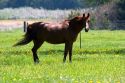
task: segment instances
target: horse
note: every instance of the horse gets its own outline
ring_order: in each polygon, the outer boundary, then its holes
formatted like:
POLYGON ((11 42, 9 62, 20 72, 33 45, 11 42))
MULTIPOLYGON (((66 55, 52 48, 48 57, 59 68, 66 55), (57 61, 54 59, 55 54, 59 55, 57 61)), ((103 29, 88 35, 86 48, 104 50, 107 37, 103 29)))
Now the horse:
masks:
POLYGON ((67 61, 66 60, 67 55, 69 52, 69 62, 72 62, 72 52, 73 44, 76 40, 78 35, 83 28, 85 27, 85 32, 88 32, 89 30, 89 24, 90 18, 89 20, 90 14, 88 13, 86 17, 85 13, 81 16, 77 16, 69 20, 65 20, 65 21, 59 23, 45 22, 35 22, 31 24, 30 23, 27 27, 27 31, 24 36, 24 38, 20 40, 20 41, 13 45, 16 46, 25 45, 32 41, 33 41, 34 45, 32 49, 33 58, 35 63, 39 63, 39 59, 37 53, 37 51, 41 46, 44 42, 45 41, 52 44, 60 44, 65 43, 64 53, 63 62, 67 61))

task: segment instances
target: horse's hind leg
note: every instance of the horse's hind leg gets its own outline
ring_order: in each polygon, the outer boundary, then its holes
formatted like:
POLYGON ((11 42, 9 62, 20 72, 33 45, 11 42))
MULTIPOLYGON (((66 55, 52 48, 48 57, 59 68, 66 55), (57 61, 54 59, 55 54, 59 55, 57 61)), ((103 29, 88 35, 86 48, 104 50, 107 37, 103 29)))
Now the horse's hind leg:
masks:
POLYGON ((37 55, 37 51, 39 47, 43 44, 43 41, 39 41, 33 40, 34 45, 32 49, 33 57, 35 63, 39 63, 39 59, 37 55))

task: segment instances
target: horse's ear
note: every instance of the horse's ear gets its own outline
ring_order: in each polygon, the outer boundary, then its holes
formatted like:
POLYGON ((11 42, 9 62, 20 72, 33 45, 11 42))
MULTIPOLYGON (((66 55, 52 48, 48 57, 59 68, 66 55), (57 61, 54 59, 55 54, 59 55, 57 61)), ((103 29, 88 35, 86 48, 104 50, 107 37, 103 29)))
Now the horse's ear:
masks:
POLYGON ((90 14, 88 13, 86 18, 87 20, 90 16, 90 14))
POLYGON ((83 17, 85 17, 85 13, 83 13, 83 17))

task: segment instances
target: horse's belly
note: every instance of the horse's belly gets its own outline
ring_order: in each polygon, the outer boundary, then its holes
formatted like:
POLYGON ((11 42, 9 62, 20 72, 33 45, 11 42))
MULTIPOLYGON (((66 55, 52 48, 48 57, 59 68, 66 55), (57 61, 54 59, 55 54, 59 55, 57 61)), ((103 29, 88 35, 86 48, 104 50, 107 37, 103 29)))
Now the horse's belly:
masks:
POLYGON ((65 42, 58 42, 46 41, 47 42, 51 44, 63 44, 65 42))
POLYGON ((48 37, 46 40, 46 42, 53 44, 61 44, 65 42, 65 39, 62 37, 48 37))
POLYGON ((64 41, 58 40, 59 41, 51 40, 47 40, 46 42, 53 44, 60 44, 64 43, 64 41))

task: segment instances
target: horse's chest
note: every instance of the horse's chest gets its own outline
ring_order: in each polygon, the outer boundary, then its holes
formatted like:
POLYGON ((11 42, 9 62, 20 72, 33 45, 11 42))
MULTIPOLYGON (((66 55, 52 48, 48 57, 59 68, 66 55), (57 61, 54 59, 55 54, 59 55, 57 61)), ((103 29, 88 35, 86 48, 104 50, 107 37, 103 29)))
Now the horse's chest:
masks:
POLYGON ((46 41, 47 42, 53 44, 60 44, 65 42, 65 40, 63 38, 59 37, 49 37, 51 38, 47 38, 46 41))
POLYGON ((71 40, 74 42, 76 41, 77 37, 78 36, 74 36, 74 38, 73 36, 71 40))
POLYGON ((77 38, 78 34, 72 33, 70 35, 70 41, 75 42, 77 38))

